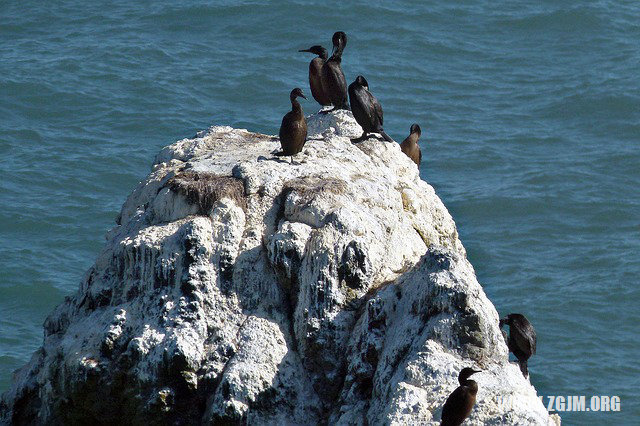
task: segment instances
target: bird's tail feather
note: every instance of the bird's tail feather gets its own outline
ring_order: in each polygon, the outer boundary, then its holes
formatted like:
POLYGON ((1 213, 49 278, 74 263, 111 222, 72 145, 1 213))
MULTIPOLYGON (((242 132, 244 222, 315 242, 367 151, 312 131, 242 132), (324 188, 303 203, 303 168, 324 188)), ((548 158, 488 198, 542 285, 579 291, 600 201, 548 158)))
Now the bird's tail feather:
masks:
POLYGON ((391 142, 396 142, 383 130, 381 128, 379 133, 380 133, 386 141, 391 142))
POLYGON ((521 372, 522 372, 525 378, 526 378, 529 376, 528 369, 528 361, 526 360, 521 360, 523 361, 518 360, 521 372))

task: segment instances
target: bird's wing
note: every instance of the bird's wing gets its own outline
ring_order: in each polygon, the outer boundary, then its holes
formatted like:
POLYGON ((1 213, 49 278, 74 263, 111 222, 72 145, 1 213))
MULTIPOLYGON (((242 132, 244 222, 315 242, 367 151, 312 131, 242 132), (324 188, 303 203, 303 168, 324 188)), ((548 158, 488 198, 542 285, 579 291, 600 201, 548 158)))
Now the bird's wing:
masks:
POLYGON ((279 139, 282 140, 284 134, 285 136, 289 130, 291 121, 289 117, 291 114, 291 112, 289 112, 283 117, 279 131, 279 139))
POLYGON ((344 94, 345 98, 346 98, 347 89, 347 85, 345 77, 343 72, 342 71, 341 67, 336 67, 335 71, 336 77, 335 79, 337 88, 339 88, 340 92, 340 93, 344 94))
POLYGON ((516 324, 517 331, 516 333, 510 332, 514 334, 514 335, 517 346, 522 350, 530 354, 535 354, 536 350, 536 334, 533 328, 530 324, 516 324))
POLYGON ((368 90, 364 89, 363 92, 363 98, 365 101, 365 110, 368 117, 370 123, 372 123, 374 128, 376 127, 375 124, 379 122, 377 117, 378 113, 377 109, 381 107, 375 98, 368 90))
POLYGON ((349 86, 349 94, 351 105, 351 109, 355 119, 362 126, 363 130, 368 132, 375 131, 375 125, 376 121, 374 120, 375 112, 370 93, 364 88, 354 83, 349 86))
POLYGON ((283 117, 279 131, 279 139, 282 140, 283 134, 285 130, 286 124, 286 117, 287 116, 283 117))
POLYGON ((535 331, 532 326, 530 328, 529 339, 532 352, 532 354, 535 354, 536 352, 537 338, 535 331))
POLYGON ((464 389, 461 387, 457 387, 450 395, 447 399, 443 407, 441 417, 441 426, 454 425, 460 425, 466 416, 462 413, 463 409, 461 402, 464 397, 464 389))
POLYGON ((383 126, 383 112, 382 107, 378 100, 373 95, 369 93, 371 97, 376 119, 379 124, 380 128, 381 127, 383 126))
POLYGON ((345 77, 343 72, 339 63, 333 62, 327 62, 325 65, 327 74, 325 79, 329 87, 328 89, 333 93, 338 93, 346 95, 347 91, 347 85, 345 77))

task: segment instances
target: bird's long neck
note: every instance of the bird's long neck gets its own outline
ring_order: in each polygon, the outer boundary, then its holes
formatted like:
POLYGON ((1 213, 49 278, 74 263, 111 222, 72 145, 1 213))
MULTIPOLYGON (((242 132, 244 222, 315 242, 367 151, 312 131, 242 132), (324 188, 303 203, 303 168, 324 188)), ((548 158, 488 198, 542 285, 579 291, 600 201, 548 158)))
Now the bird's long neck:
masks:
POLYGON ((301 105, 296 98, 292 98, 291 100, 292 108, 292 112, 296 113, 298 115, 302 115, 302 109, 301 105))
POLYGON ((341 62, 341 58, 343 51, 343 47, 338 46, 335 50, 335 51, 331 57, 330 60, 332 60, 339 63, 341 62))
POLYGON ((417 144, 417 143, 419 139, 419 134, 415 132, 410 134, 408 139, 410 144, 417 144))

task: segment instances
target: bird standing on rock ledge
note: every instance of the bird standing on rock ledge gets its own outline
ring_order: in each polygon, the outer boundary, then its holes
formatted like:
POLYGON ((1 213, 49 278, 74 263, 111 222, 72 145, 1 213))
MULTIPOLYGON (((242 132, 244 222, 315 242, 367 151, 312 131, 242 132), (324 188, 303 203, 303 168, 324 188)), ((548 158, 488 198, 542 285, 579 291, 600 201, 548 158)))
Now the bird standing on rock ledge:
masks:
POLYGON ((292 156, 302 151, 304 145, 307 137, 307 123, 301 106, 296 97, 300 97, 307 99, 300 88, 295 88, 290 93, 290 98, 292 109, 283 117, 279 132, 279 136, 282 149, 282 152, 275 154, 279 156, 292 156))
POLYGON ((410 134, 401 144, 401 151, 405 154, 420 167, 422 156, 421 151, 418 144, 418 141, 421 135, 421 130, 419 124, 412 124, 410 128, 410 134))
POLYGON ((327 60, 328 56, 327 50, 323 47, 319 45, 314 45, 308 49, 300 50, 298 52, 307 52, 319 55, 312 59, 309 65, 309 81, 311 93, 314 99, 322 106, 327 106, 331 105, 331 101, 325 92, 322 83, 322 68, 327 60))
POLYGON ((377 99, 370 93, 367 80, 360 74, 354 82, 349 85, 348 91, 353 115, 356 121, 363 129, 363 133, 361 137, 352 140, 353 144, 366 139, 369 133, 378 133, 382 135, 384 139, 390 142, 394 142, 392 138, 385 133, 383 127, 383 111, 381 106, 377 99))
POLYGON ((501 329, 505 324, 509 325, 509 336, 507 342, 509 351, 513 353, 518 360, 521 371, 526 379, 529 375, 528 370, 528 360, 532 355, 536 353, 536 341, 537 339, 535 331, 532 325, 524 315, 516 313, 511 313, 505 319, 500 319, 499 325, 501 329))
POLYGON ((349 109, 347 94, 347 86, 345 77, 341 67, 341 60, 343 51, 347 43, 347 37, 344 32, 338 31, 332 36, 333 47, 333 51, 331 56, 324 64, 322 68, 321 79, 323 89, 334 107, 332 110, 339 109, 349 109))
POLYGON ((460 386, 453 391, 447 399, 442 410, 441 421, 440 426, 460 426, 470 414, 476 401, 476 395, 479 387, 475 381, 468 379, 470 376, 481 371, 466 367, 459 374, 458 378, 460 386))

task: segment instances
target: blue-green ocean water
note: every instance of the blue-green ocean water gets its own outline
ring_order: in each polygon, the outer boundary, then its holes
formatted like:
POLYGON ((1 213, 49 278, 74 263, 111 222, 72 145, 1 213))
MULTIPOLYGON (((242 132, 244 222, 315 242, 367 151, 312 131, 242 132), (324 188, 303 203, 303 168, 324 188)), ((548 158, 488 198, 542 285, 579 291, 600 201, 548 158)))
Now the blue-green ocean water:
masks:
MULTIPOLYGON (((84 272, 94 261, 125 197, 148 172, 153 157, 161 147, 216 123, 276 134, 292 87, 302 86, 308 94, 307 65, 312 56, 296 51, 320 43, 328 47, 334 30, 344 30, 350 36, 342 64, 348 81, 363 73, 385 110, 385 130, 397 140, 403 140, 414 121, 423 127, 421 175, 431 183, 451 211, 481 283, 501 314, 523 312, 538 331, 538 354, 530 360, 531 379, 541 395, 613 395, 622 397, 620 413, 564 413, 565 424, 632 424, 640 414, 638 343, 640 255, 640 4, 634 0, 569 2, 468 0, 452 5, 448 2, 395 1, 313 2, 218 1, 90 2, 74 0, 48 2, 0 1, 0 380, 0 393, 8 388, 12 371, 25 363, 42 341, 42 322, 53 307, 76 290, 84 272)), ((318 106, 313 101, 302 104, 308 114, 318 106)))

